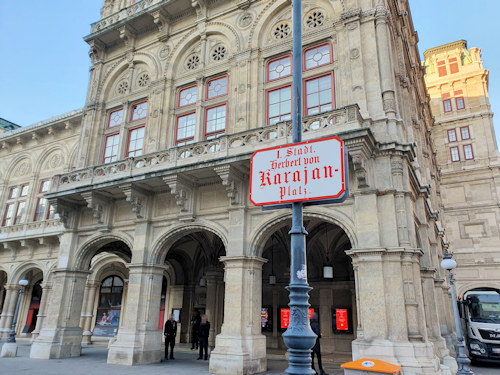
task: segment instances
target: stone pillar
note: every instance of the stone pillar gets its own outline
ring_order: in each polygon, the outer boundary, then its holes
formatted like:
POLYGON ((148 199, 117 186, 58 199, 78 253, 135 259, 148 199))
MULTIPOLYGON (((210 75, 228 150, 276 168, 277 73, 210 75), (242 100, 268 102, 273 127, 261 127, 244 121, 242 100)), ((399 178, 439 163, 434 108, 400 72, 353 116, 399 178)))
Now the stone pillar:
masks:
POLYGON ((6 295, 1 317, 0 318, 0 340, 4 341, 7 339, 11 330, 14 315, 17 302, 18 294, 21 286, 14 284, 9 285, 5 285, 6 295))
POLYGON ((157 363, 161 362, 162 330, 158 328, 158 320, 160 305, 162 279, 165 267, 145 264, 129 264, 129 279, 126 304, 121 306, 124 316, 121 322, 116 341, 109 346, 107 364, 131 365, 157 363))
POLYGON ((425 315, 423 311, 423 301, 421 289, 421 279, 419 275, 417 253, 411 249, 395 248, 393 249, 352 249, 346 253, 353 258, 353 264, 356 274, 356 295, 358 315, 358 327, 357 338, 353 342, 353 359, 368 358, 376 358, 395 364, 401 365, 404 372, 423 374, 440 374, 439 361, 433 350, 433 345, 427 340, 425 315))
POLYGON ((47 301, 49 300, 52 287, 51 283, 45 282, 41 284, 42 293, 39 310, 37 317, 37 322, 34 330, 32 333, 32 341, 34 341, 39 335, 41 329, 43 325, 44 318, 48 315, 46 314, 47 308, 47 301))
POLYGON ((76 356, 80 356, 81 352, 81 346, 82 330, 79 326, 86 280, 90 272, 70 269, 56 269, 54 273, 53 287, 50 296, 50 302, 47 309, 47 315, 50 319, 45 319, 41 330, 38 337, 33 342, 31 348, 30 357, 42 359, 64 358, 76 356))
POLYGON ((215 338, 217 330, 217 321, 219 321, 219 315, 223 312, 218 310, 218 296, 217 291, 219 282, 222 280, 222 274, 218 271, 210 271, 206 273, 207 288, 206 291, 206 311, 205 313, 210 324, 209 342, 209 346, 212 347, 215 345, 215 338))
POLYGON ((233 375, 254 374, 263 372, 267 370, 266 349, 266 338, 261 332, 260 312, 262 301, 262 265, 266 259, 254 257, 233 256, 221 258, 225 265, 226 276, 225 297, 225 317, 221 332, 216 338, 215 348, 210 357, 210 373, 220 375, 224 374, 233 375))
POLYGON ((85 307, 82 311, 83 324, 82 325, 83 332, 82 335, 82 344, 87 345, 92 344, 92 336, 93 332, 91 330, 92 323, 94 316, 94 309, 96 297, 96 293, 101 283, 96 281, 92 281, 87 283, 86 292, 86 296, 85 307))

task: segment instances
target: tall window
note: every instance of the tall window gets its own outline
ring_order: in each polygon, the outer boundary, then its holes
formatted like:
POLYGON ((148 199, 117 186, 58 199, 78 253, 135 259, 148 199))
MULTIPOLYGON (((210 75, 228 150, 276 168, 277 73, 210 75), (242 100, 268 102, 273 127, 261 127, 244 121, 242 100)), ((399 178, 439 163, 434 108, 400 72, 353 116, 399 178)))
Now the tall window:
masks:
MULTIPOLYGON (((304 100, 304 111, 305 115, 312 115, 331 110, 335 108, 334 91, 334 73, 328 65, 332 64, 333 60, 332 49, 330 43, 323 43, 305 49, 303 53, 304 83, 303 82, 304 100)), ((282 121, 291 120, 292 104, 292 97, 291 56, 287 55, 273 59, 268 62, 266 75, 268 84, 268 88, 266 92, 266 114, 267 124, 271 125, 282 121), (274 84, 274 81, 279 81, 279 84, 274 84)))
POLYGON ((227 104, 220 105, 206 109, 206 120, 205 139, 211 139, 217 136, 217 135, 225 133, 226 125, 226 120, 227 104))
POLYGON ((21 184, 23 185, 9 187, 6 205, 2 222, 2 226, 6 226, 20 224, 23 218, 24 211, 26 203, 26 198, 29 192, 29 184, 21 184))
POLYGON ((460 161, 459 151, 458 147, 451 147, 450 150, 451 160, 452 162, 456 162, 460 161))
POLYGON ((462 140, 465 140, 470 139, 470 135, 469 126, 465 126, 460 128, 461 136, 462 140))
POLYGON ((458 64, 456 56, 455 58, 450 58, 448 61, 450 69, 450 74, 458 73, 459 69, 458 64))
POLYGON ((443 61, 439 61, 437 62, 438 70, 438 76, 440 77, 445 76, 447 75, 446 64, 444 60, 443 61))
POLYGON ((43 180, 40 184, 40 189, 39 187, 37 202, 34 217, 34 221, 41 221, 49 219, 53 219, 55 215, 55 211, 53 206, 48 203, 47 199, 43 197, 43 194, 49 191, 50 187, 50 180, 43 180))
POLYGON ((268 92, 268 124, 271 125, 283 121, 290 120, 291 118, 292 103, 291 92, 291 86, 286 86, 268 92))
POLYGON ((464 145, 463 148, 464 152, 464 156, 465 160, 470 160, 474 159, 474 153, 473 155, 472 145, 468 144, 470 145, 464 145))
POLYGON ((465 108, 464 98, 462 97, 455 97, 456 105, 457 110, 460 110, 465 108))
POLYGON ((451 100, 452 99, 445 99, 447 100, 443 100, 443 104, 444 112, 450 112, 452 111, 451 100))
POLYGON ((179 89, 178 95, 176 113, 175 145, 184 145, 195 141, 197 123, 197 119, 201 118, 203 122, 203 133, 204 139, 211 139, 226 133, 228 107, 227 100, 227 96, 229 89, 229 81, 227 75, 222 75, 207 80, 203 88, 202 93, 196 84, 179 89), (198 99, 201 99, 201 107, 198 99), (203 95, 199 98, 198 95, 203 95))
POLYGON ((104 144, 102 162, 107 163, 115 162, 122 157, 128 157, 139 156, 143 154, 146 122, 148 110, 148 100, 142 100, 132 104, 131 106, 115 108, 109 111, 106 126, 104 138, 104 144), (121 141, 121 134, 123 134, 124 142, 121 141), (124 117, 128 111, 128 118, 124 117))
POLYGON ((457 140, 456 130, 455 129, 451 129, 447 131, 448 135, 448 141, 451 142, 456 142, 457 140))
POLYGON ((333 84, 333 73, 328 74, 317 78, 313 78, 306 80, 305 88, 306 96, 306 115, 311 115, 332 110, 333 106, 332 88, 333 84))

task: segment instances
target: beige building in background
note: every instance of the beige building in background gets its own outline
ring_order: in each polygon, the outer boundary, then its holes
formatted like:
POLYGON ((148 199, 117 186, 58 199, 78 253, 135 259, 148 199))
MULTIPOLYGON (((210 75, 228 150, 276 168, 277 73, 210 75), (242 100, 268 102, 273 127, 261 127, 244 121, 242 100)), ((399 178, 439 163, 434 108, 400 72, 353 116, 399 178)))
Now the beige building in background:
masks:
POLYGON ((433 142, 440 174, 442 220, 446 229, 446 239, 457 263, 456 276, 457 295, 461 296, 469 289, 484 287, 500 289, 500 160, 493 125, 493 115, 488 97, 488 83, 489 71, 484 69, 479 48, 473 47, 468 50, 466 40, 461 40, 424 51, 426 75, 425 80, 431 100, 431 110, 435 118, 432 134, 433 142))
MULTIPOLYGON (((24 128, 0 134, 0 203, 3 208, 0 236, 0 335, 5 338, 12 322, 21 277, 31 281, 22 301, 17 334, 33 338, 30 357, 49 359, 81 355, 81 346, 102 338, 110 339, 108 363, 126 365, 156 363, 162 359, 162 324, 171 311, 179 315, 180 342, 190 342, 190 318, 195 309, 207 315, 210 322, 210 371, 214 374, 252 374, 265 371, 268 356, 285 356, 282 336, 288 304, 290 210, 263 211, 250 203, 248 196, 250 157, 256 149, 283 145, 291 141, 291 2, 286 0, 225 1, 105 0, 99 20, 84 39, 89 43, 92 66, 85 108, 24 128)), ((360 358, 377 358, 403 366, 403 374, 451 374, 457 366, 450 354, 453 324, 448 287, 439 263, 443 255, 443 226, 440 220, 439 174, 431 140, 432 120, 408 0, 303 1, 304 109, 303 140, 310 140, 335 135, 343 139, 348 150, 350 196, 344 203, 305 207, 308 281, 312 287, 310 304, 320 314, 323 358, 337 363, 360 358), (336 317, 347 317, 348 327, 336 326, 336 317), (333 276, 323 273, 324 266, 333 266, 333 276)))

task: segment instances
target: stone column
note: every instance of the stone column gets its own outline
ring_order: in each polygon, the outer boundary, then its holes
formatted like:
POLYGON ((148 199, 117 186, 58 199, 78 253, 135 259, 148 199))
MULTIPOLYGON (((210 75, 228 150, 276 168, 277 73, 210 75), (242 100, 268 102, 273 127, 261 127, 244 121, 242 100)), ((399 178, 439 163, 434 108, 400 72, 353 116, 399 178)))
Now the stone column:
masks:
POLYGON ((83 331, 82 336, 82 344, 87 345, 92 344, 92 336, 93 332, 91 331, 92 323, 94 316, 94 309, 96 297, 96 293, 101 283, 96 281, 87 282, 85 307, 82 311, 82 315, 83 321, 82 327, 83 331))
POLYGON ((261 332, 260 312, 262 301, 262 265, 266 260, 262 258, 237 256, 231 257, 221 257, 225 265, 226 276, 225 299, 225 317, 221 332, 216 338, 215 348, 210 357, 210 373, 219 375, 252 374, 264 372, 267 368, 266 351, 266 338, 261 332))
POLYGON ((48 315, 46 314, 47 306, 47 301, 49 300, 52 287, 51 283, 45 282, 41 284, 42 293, 39 310, 37 317, 37 322, 34 330, 32 333, 32 341, 34 341, 39 335, 41 329, 43 325, 44 318, 48 315))
POLYGON ((218 303, 217 287, 220 280, 222 280, 222 274, 218 271, 210 271, 206 273, 207 288, 206 293, 206 311, 205 313, 209 322, 210 322, 209 345, 212 348, 215 344, 215 338, 217 330, 217 322, 219 319, 219 315, 223 312, 218 310, 218 303))
POLYGON ((1 317, 0 318, 0 340, 5 341, 8 337, 11 329, 16 306, 17 302, 18 294, 21 287, 15 284, 11 284, 9 285, 5 285, 6 295, 1 317))
POLYGON ((81 352, 81 346, 82 330, 79 326, 86 280, 90 272, 70 269, 56 269, 54 273, 53 287, 50 296, 50 302, 47 309, 47 316, 38 337, 33 342, 31 348, 30 357, 42 359, 64 358, 76 356, 80 356, 81 352))
POLYGON ((157 363, 161 361, 162 330, 158 328, 158 314, 160 306, 162 279, 165 267, 145 264, 129 264, 129 279, 126 304, 121 306, 124 316, 121 322, 116 341, 109 346, 107 364, 131 365, 157 363))

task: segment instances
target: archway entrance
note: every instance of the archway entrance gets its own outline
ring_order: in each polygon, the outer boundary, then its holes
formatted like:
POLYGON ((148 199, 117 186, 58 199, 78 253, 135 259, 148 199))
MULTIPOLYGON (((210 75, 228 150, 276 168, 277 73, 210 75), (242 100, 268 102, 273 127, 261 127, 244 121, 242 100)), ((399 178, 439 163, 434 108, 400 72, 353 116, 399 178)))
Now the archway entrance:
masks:
MULTIPOLYGON (((310 294, 311 312, 318 312, 322 334, 321 344, 323 357, 327 360, 338 362, 350 361, 352 357, 351 343, 356 338, 356 301, 353 269, 350 257, 344 253, 351 248, 351 242, 343 229, 336 225, 317 219, 305 218, 304 225, 308 233, 306 246, 308 278, 309 284, 313 288, 310 294)), ((291 221, 284 221, 276 226, 263 247, 263 255, 268 261, 263 267, 261 324, 263 333, 267 338, 267 349, 269 358, 275 355, 283 356, 287 349, 281 336, 288 326, 289 316, 289 293, 285 288, 290 282, 290 238, 289 233, 291 221)))
POLYGON ((201 315, 206 315, 211 325, 210 329, 209 346, 213 348, 215 344, 215 336, 220 332, 223 320, 224 296, 224 270, 219 258, 226 255, 224 244, 218 236, 211 232, 203 230, 188 232, 173 243, 166 255, 164 263, 168 266, 164 319, 166 320, 172 312, 178 321, 178 330, 177 341, 183 343, 191 343, 193 331, 191 320, 196 310, 201 315))

